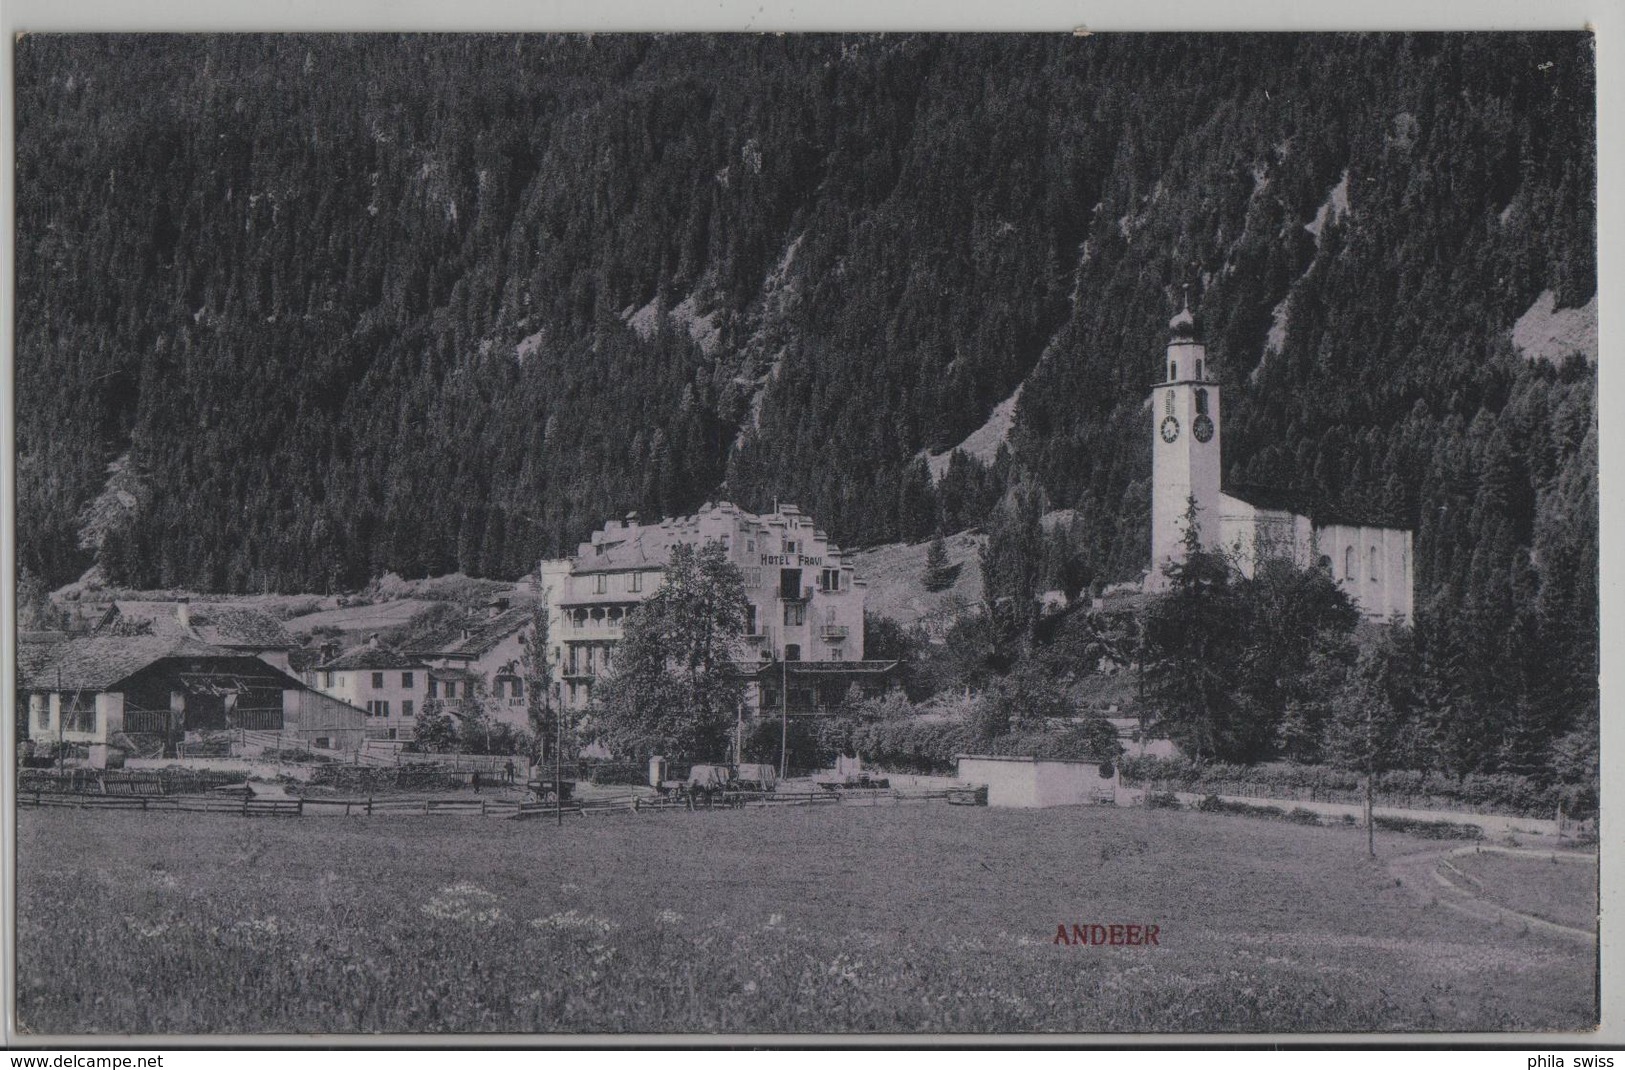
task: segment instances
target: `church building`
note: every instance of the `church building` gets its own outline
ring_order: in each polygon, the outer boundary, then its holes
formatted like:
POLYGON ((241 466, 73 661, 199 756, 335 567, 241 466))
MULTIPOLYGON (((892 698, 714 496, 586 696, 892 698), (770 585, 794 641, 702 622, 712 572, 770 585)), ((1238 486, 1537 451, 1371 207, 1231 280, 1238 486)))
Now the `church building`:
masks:
POLYGON ((1184 558, 1188 510, 1193 499, 1202 548, 1227 554, 1244 575, 1251 576, 1260 563, 1271 558, 1286 557, 1302 567, 1326 567, 1362 613, 1371 618, 1411 621, 1413 610, 1412 532, 1402 529, 1335 522, 1330 518, 1311 518, 1295 511, 1291 499, 1268 491, 1234 488, 1228 493, 1221 487, 1222 433, 1220 391, 1188 305, 1171 320, 1165 364, 1166 380, 1153 388, 1150 401, 1153 451, 1151 568, 1145 584, 1149 592, 1167 588, 1166 564, 1184 558))

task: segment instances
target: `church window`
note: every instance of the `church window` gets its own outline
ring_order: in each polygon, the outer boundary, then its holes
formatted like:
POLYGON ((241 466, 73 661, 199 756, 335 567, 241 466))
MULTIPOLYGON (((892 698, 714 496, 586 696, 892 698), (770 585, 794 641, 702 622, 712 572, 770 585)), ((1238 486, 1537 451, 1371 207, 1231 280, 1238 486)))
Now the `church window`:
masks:
POLYGON ((1166 414, 1170 416, 1174 415, 1175 403, 1175 392, 1170 390, 1166 393, 1165 400, 1165 408, 1166 414))
POLYGON ((1379 582, 1379 563, 1378 548, 1372 545, 1369 549, 1369 563, 1368 574, 1371 582, 1379 582))
POLYGON ((1168 377, 1170 381, 1176 381, 1178 377, 1177 374, 1177 363, 1173 362, 1169 363, 1168 377))
POLYGON ((1203 361, 1201 358, 1197 358, 1196 363, 1196 371, 1195 378, 1199 380, 1203 379, 1203 361))
POLYGON ((1344 580, 1350 580, 1354 579, 1355 562, 1355 549, 1351 546, 1346 548, 1344 562, 1344 580))
POLYGON ((1195 400, 1196 412, 1200 415, 1208 415, 1208 394, 1205 389, 1199 388, 1195 392, 1195 400))

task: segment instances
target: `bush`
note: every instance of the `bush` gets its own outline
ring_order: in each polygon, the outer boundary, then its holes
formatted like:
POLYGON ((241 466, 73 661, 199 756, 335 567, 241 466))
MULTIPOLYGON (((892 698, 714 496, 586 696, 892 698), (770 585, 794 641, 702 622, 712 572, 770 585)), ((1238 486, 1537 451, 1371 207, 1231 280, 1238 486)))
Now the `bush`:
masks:
POLYGON ((866 762, 888 771, 934 775, 944 775, 953 773, 956 755, 973 751, 974 734, 966 725, 953 721, 928 721, 917 719, 868 723, 856 727, 852 735, 853 746, 866 762))
POLYGON ((1431 821, 1378 815, 1374 817, 1374 825, 1381 830, 1407 833, 1434 839, 1462 839, 1477 840, 1485 838, 1481 826, 1441 821, 1431 821))
MULTIPOLYGON (((1151 789, 1203 792, 1255 793, 1263 796, 1301 797, 1340 802, 1363 802, 1363 782, 1360 773, 1335 767, 1276 763, 1247 766, 1224 763, 1198 763, 1186 758, 1128 757, 1121 762, 1124 784, 1151 789)), ((1530 777, 1508 773, 1473 773, 1459 779, 1437 772, 1402 770, 1378 774, 1374 791, 1379 805, 1431 805, 1437 808, 1472 808, 1490 812, 1535 817, 1551 817, 1564 797, 1561 785, 1544 785, 1530 777)))
POLYGON ((1286 814, 1287 820, 1298 824, 1319 826, 1321 822, 1320 815, 1313 811, 1300 807, 1295 807, 1286 814))
POLYGON ((1208 794, 1196 805, 1199 811, 1209 813, 1221 813, 1270 819, 1282 819, 1287 817, 1287 813, 1278 807, 1265 805, 1258 805, 1225 800, 1214 794, 1208 794))
POLYGON ((763 717, 747 725, 742 749, 744 761, 779 765, 782 750, 786 753, 787 772, 794 775, 828 767, 834 763, 835 753, 820 731, 821 718, 793 717, 781 725, 780 719, 763 717))
POLYGON ((1144 805, 1150 809, 1180 809, 1182 805, 1176 793, 1172 792, 1147 792, 1144 798, 1144 805))

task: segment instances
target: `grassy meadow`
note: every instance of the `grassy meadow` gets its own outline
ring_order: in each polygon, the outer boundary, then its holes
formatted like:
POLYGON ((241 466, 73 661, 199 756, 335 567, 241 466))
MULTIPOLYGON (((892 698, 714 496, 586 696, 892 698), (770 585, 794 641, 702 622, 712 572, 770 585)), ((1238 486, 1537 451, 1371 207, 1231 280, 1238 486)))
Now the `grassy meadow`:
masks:
MULTIPOLYGON (((232 816, 33 810, 18 813, 17 1015, 28 1033, 393 1032, 996 1032, 1577 1030, 1595 1024, 1595 951, 1513 926, 1480 923, 1440 907, 1364 856, 1364 830, 1299 826, 1223 815, 1101 808, 1022 811, 925 805, 629 815, 551 823, 451 817, 253 820, 232 816), (1052 942, 1058 924, 1158 924, 1158 947, 1065 946, 1052 942)), ((1440 848, 1423 840, 1381 835, 1384 856, 1440 848)), ((1585 895, 1584 881, 1554 882, 1541 894, 1585 895)))

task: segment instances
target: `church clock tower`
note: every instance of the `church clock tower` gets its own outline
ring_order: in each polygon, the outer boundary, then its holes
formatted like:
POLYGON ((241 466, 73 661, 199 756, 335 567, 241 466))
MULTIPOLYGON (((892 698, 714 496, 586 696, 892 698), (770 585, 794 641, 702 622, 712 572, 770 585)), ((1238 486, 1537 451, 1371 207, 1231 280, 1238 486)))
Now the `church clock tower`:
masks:
POLYGON ((1146 589, 1159 591, 1168 585, 1163 569, 1170 560, 1183 560, 1186 520, 1190 499, 1195 500, 1202 545, 1209 549, 1218 545, 1220 490, 1220 409, 1218 384, 1208 378, 1205 347, 1198 337, 1187 299, 1184 307, 1171 320, 1165 363, 1166 379, 1152 389, 1150 409, 1153 453, 1151 569, 1146 589))

